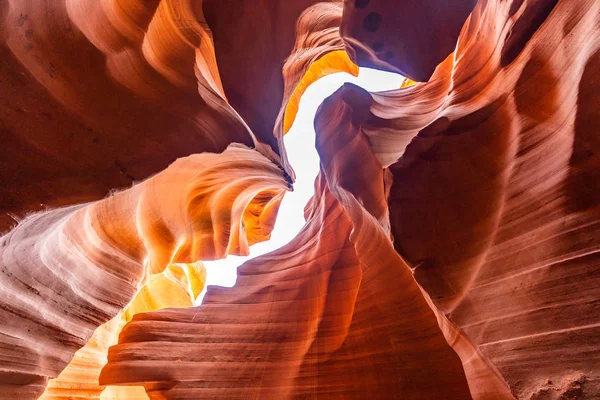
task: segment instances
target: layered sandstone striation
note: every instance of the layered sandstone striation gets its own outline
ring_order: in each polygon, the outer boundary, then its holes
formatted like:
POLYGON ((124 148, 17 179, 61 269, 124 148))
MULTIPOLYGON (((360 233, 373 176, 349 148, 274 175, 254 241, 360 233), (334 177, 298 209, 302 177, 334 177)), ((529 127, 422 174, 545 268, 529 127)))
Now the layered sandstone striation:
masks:
MULTIPOLYGON (((415 134, 400 158, 390 169, 394 176, 389 203, 396 249, 414 268, 416 279, 438 307, 500 374, 517 398, 594 398, 600 396, 600 315, 597 311, 599 275, 600 229, 597 222, 600 215, 597 140, 598 101, 600 46, 600 3, 592 1, 487 2, 479 3, 463 29, 454 55, 439 67, 429 82, 399 93, 374 96, 379 105, 371 109, 401 135, 415 134), (417 114, 410 111, 418 98, 423 99, 417 114)), ((366 131, 376 143, 382 119, 374 118, 366 131)))
POLYGON ((76 352, 73 358, 57 378, 50 380, 40 400, 53 400, 82 398, 119 399, 147 399, 144 389, 140 387, 107 387, 99 385, 99 377, 100 371, 107 361, 107 353, 109 346, 116 344, 118 339, 118 335, 125 324, 136 314, 171 307, 191 307, 203 288, 206 280, 206 271, 200 262, 191 264, 172 264, 162 272, 150 276, 145 284, 138 292, 130 304, 116 316, 96 329, 87 344, 76 352))
POLYGON ((600 397, 600 164, 598 130, 600 95, 600 3, 593 0, 462 0, 454 3, 359 0, 346 2, 129 0, 38 2, 0 1, 3 92, 0 123, 6 138, 0 170, 2 187, 1 211, 15 215, 40 208, 39 204, 64 205, 100 198, 109 190, 158 174, 106 199, 33 214, 0 239, 0 396, 27 399, 42 395, 46 398, 259 399, 313 398, 492 399, 594 399, 600 397), (194 262, 246 253, 250 244, 268 239, 280 200, 294 178, 281 140, 295 118, 302 92, 319 77, 336 72, 357 73, 357 64, 400 72, 420 83, 377 94, 346 84, 322 105, 315 121, 321 170, 305 212, 306 226, 290 244, 242 265, 235 288, 210 288, 201 307, 189 307, 203 285, 202 267, 194 262))
MULTIPOLYGON (((138 315, 123 330, 119 345, 109 350, 109 362, 100 376, 101 383, 134 385, 143 384, 151 398, 302 398, 313 396, 321 398, 366 398, 376 386, 382 390, 374 396, 387 396, 407 389, 407 383, 420 390, 406 391, 407 398, 465 398, 469 396, 468 386, 459 359, 445 340, 434 314, 421 294, 409 268, 395 251, 389 238, 389 228, 379 222, 386 214, 382 169, 372 153, 364 175, 356 176, 352 186, 346 187, 337 181, 336 171, 347 170, 350 166, 342 151, 334 154, 322 153, 323 170, 317 181, 315 196, 306 209, 307 225, 295 240, 277 251, 251 261, 240 268, 238 282, 233 289, 209 289, 203 305, 197 309, 183 309, 138 315), (378 176, 381 185, 370 189, 373 178, 378 176), (355 189, 367 189, 361 193, 354 194, 355 189), (161 365, 174 365, 167 368, 153 368, 161 365), (361 376, 350 381, 347 376, 361 376)), ((336 130, 329 139, 357 151, 370 152, 367 137, 354 135, 348 112, 328 121, 336 130)))
POLYGON ((2 338, 0 394, 4 397, 34 398, 42 392, 47 378, 54 378, 64 369, 78 349, 87 343, 97 327, 113 318, 128 304, 151 275, 161 273, 173 263, 192 263, 196 260, 222 258, 229 254, 247 254, 249 245, 269 238, 278 205, 288 185, 277 166, 256 151, 240 145, 232 145, 221 154, 205 153, 180 159, 164 171, 126 191, 118 193, 100 202, 69 207, 31 216, 3 238, 0 251, 2 298, 0 334, 2 338))
POLYGON ((164 169, 177 158, 206 151, 223 151, 232 141, 252 145, 273 159, 279 160, 277 142, 272 133, 284 91, 282 67, 294 44, 296 20, 304 10, 318 1, 314 0, 294 1, 280 4, 279 0, 260 2, 249 1, 127 0, 41 0, 3 0, 0 4, 0 128, 3 140, 0 161, 0 231, 6 231, 29 212, 101 199, 112 189, 126 187, 164 169))

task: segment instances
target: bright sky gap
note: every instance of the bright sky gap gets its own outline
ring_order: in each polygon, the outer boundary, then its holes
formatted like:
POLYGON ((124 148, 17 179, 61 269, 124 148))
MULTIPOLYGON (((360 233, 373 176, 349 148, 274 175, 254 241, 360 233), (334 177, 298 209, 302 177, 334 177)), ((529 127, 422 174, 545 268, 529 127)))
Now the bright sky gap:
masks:
POLYGON ((230 255, 224 259, 212 261, 202 261, 207 271, 207 281, 204 289, 196 301, 196 305, 200 305, 206 292, 207 286, 212 285, 228 287, 233 287, 237 279, 237 268, 248 260, 275 250, 290 242, 300 231, 305 224, 304 215, 304 207, 314 193, 314 183, 319 171, 319 157, 315 147, 314 117, 320 104, 346 82, 355 84, 370 92, 377 92, 396 89, 400 88, 404 77, 393 73, 364 68, 360 68, 358 78, 346 73, 338 73, 326 76, 311 84, 301 98, 298 113, 292 126, 284 138, 285 146, 289 161, 296 174, 296 179, 293 192, 286 192, 281 204, 273 231, 270 240, 256 244, 250 247, 250 254, 245 257, 230 255))

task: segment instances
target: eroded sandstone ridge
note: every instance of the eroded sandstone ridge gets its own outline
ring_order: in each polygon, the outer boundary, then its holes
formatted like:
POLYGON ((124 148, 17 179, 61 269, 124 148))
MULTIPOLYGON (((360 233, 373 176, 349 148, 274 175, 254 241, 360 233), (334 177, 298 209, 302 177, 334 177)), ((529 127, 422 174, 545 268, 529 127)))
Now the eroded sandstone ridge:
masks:
POLYGON ((31 215, 0 239, 0 398, 235 399, 366 399, 600 399, 600 136, 600 3, 595 0, 480 0, 403 2, 391 0, 314 1, 246 0, 64 0, 58 1, 0 0, 1 126, 3 141, 0 174, 3 227, 44 206, 69 206, 31 215), (401 72, 418 83, 382 93, 371 93, 347 84, 323 103, 315 121, 321 166, 314 197, 305 208, 306 226, 290 244, 242 265, 235 288, 209 288, 202 307, 189 307, 205 283, 199 261, 246 253, 249 245, 268 239, 280 200, 294 179, 281 138, 293 122, 302 92, 321 75, 342 71, 357 74, 356 64, 401 72), (123 188, 138 180, 144 181, 99 201, 109 189, 123 188))

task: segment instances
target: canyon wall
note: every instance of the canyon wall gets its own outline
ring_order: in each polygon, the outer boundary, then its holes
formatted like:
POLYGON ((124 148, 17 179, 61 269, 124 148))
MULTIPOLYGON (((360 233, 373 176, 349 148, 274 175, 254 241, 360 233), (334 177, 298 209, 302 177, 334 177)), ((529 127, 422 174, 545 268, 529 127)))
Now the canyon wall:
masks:
POLYGON ((598 129, 600 94, 600 3, 593 0, 462 0, 449 6, 433 0, 410 3, 386 0, 332 2, 128 0, 32 2, 0 0, 1 105, 0 122, 5 144, 0 162, 2 228, 17 226, 0 239, 0 398, 38 398, 55 398, 248 399, 320 398, 485 399, 600 399, 600 168, 598 129), (294 179, 281 139, 293 123, 302 93, 321 76, 336 72, 358 73, 356 64, 400 72, 415 81, 389 92, 371 93, 347 84, 323 103, 315 121, 321 166, 314 197, 305 208, 306 226, 289 245, 243 264, 234 289, 209 287, 202 307, 189 307, 204 283, 199 261, 246 253, 250 244, 268 239, 281 198, 294 179), (163 299, 136 309, 140 298, 163 299), (108 190, 136 185, 102 200, 108 190), (46 206, 66 206, 28 215, 46 206))

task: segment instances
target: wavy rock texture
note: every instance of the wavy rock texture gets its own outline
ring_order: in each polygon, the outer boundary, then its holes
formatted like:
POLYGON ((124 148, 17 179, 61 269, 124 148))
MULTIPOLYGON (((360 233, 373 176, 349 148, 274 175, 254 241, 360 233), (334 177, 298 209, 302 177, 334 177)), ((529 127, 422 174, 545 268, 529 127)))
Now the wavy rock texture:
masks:
MULTIPOLYGON (((354 167, 339 159, 326 163, 338 192, 352 211, 350 215, 332 194, 324 174, 319 180, 315 197, 307 209, 308 223, 304 231, 289 245, 271 254, 249 262, 240 268, 238 281, 234 289, 210 289, 200 309, 174 310, 138 315, 123 331, 119 345, 109 351, 109 362, 101 374, 101 383, 134 385, 143 383, 151 398, 302 398, 317 396, 327 398, 386 398, 391 393, 403 393, 408 398, 468 398, 469 390, 459 359, 445 340, 436 318, 412 277, 411 271, 394 250, 390 238, 382 167, 372 154, 368 169, 362 157, 357 158, 366 172, 357 189, 356 176, 347 174, 354 167), (352 194, 342 188, 347 182, 356 191, 352 194), (379 177, 379 186, 371 187, 373 175, 379 177), (351 240, 349 233, 353 230, 358 233, 351 240), (346 177, 337 183, 340 173, 346 177), (295 313, 288 312, 293 303, 295 313), (361 379, 348 380, 355 375, 361 379)), ((351 117, 346 112, 328 127, 330 137, 338 134, 334 144, 324 145, 330 149, 342 149, 356 132, 350 129, 347 135, 339 135, 340 123, 351 117)), ((333 53, 333 58, 324 57, 311 66, 343 70, 346 63, 333 53)), ((366 136, 343 155, 370 153, 366 136)), ((292 96, 296 99, 318 72, 309 71, 292 96)), ((362 102, 363 114, 368 110, 368 103, 362 102)), ((322 159, 329 161, 330 154, 322 159)))
POLYGON ((56 379, 50 380, 40 400, 79 399, 124 399, 131 398, 142 399, 147 398, 143 387, 111 387, 107 388, 99 385, 98 380, 101 368, 106 364, 108 347, 117 343, 118 335, 125 324, 136 314, 171 307, 191 307, 203 288, 206 280, 206 271, 200 262, 195 264, 172 264, 161 273, 150 276, 147 283, 140 290, 129 305, 115 317, 98 328, 84 347, 77 351, 69 364, 56 379))
MULTIPOLYGON (((317 0, 203 0, 203 13, 214 37, 214 44, 219 70, 225 93, 231 105, 237 110, 260 140, 271 145, 276 153, 281 149, 272 133, 283 100, 289 93, 289 79, 284 69, 284 62, 289 57, 293 47, 301 42, 302 33, 296 35, 296 24, 312 25, 302 27, 300 33, 304 29, 316 29, 315 40, 321 41, 320 46, 325 44, 320 36, 327 37, 333 50, 340 49, 339 35, 332 22, 341 17, 341 0, 321 2, 317 0)), ((314 39, 307 37, 308 43, 314 39)))
MULTIPOLYGON (((394 176, 389 202, 395 247, 414 269, 416 279, 436 305, 488 363, 494 367, 518 399, 595 398, 600 395, 600 315, 597 310, 598 300, 599 203, 598 148, 597 129, 600 58, 599 3, 593 1, 480 2, 462 30, 456 52, 440 65, 429 82, 395 92, 373 95, 372 118, 363 126, 383 166, 400 159, 389 168, 394 176)), ((469 381, 479 372, 464 365, 469 381)))
MULTIPOLYGON (((326 3, 268 0, 142 1, 128 0, 39 2, 25 1, 0 2, 2 88, 8 95, 0 110, 7 157, 0 157, 3 212, 34 210, 49 199, 56 205, 85 201, 162 169, 176 157, 206 150, 222 150, 233 140, 255 145, 258 151, 232 146, 221 154, 203 154, 182 159, 151 179, 104 200, 33 215, 0 240, 2 302, 0 336, 0 398, 35 398, 43 392, 47 378, 63 374, 49 386, 47 396, 78 396, 87 391, 97 396, 103 385, 142 385, 151 399, 401 398, 406 399, 596 399, 600 394, 599 250, 600 190, 598 122, 600 97, 600 2, 589 0, 469 0, 451 3, 366 0, 326 3), (281 196, 293 177, 281 139, 293 121, 301 94, 317 77, 339 71, 357 73, 352 61, 406 74, 425 83, 373 95, 347 84, 322 105, 316 121, 317 146, 322 162, 315 195, 306 208, 307 226, 289 245, 242 265, 235 288, 209 288, 203 306, 136 314, 121 311, 144 285, 160 278, 169 265, 245 253, 251 244, 268 238, 281 196), (124 320, 128 320, 96 383, 106 353, 124 320), (93 353, 80 376, 76 370, 93 353)), ((105 398, 140 398, 139 388, 106 389, 105 398)), ((185 299, 168 301, 183 305, 197 293, 178 287, 185 299)))
MULTIPOLYGON (((348 54, 344 51, 345 45, 339 34, 339 26, 341 22, 343 7, 337 3, 318 3, 307 9, 299 18, 296 27, 296 41, 292 50, 283 67, 283 74, 285 82, 285 87, 282 104, 274 128, 274 135, 278 142, 281 154, 285 155, 285 147, 283 141, 283 136, 291 127, 298 111, 301 97, 309 86, 320 78, 338 72, 345 72, 355 76, 358 76, 358 67, 349 59, 348 54)), ((293 170, 287 161, 287 157, 282 157, 282 163, 286 171, 294 176, 293 170)))
MULTIPOLYGON (((240 315, 223 320, 214 309, 229 309, 227 303, 270 303, 263 296, 270 292, 274 300, 287 298, 273 279, 252 289, 249 282, 230 292, 233 298, 214 291, 207 296, 209 314, 195 329, 191 310, 146 314, 126 327, 121 343, 109 355, 109 363, 102 376, 107 382, 145 382, 151 397, 192 398, 200 393, 231 398, 256 395, 263 398, 315 396, 367 396, 360 387, 369 382, 372 397, 401 392, 403 397, 430 398, 453 396, 491 399, 526 398, 592 398, 598 394, 598 335, 593 288, 598 285, 595 270, 597 201, 595 138, 589 134, 597 113, 594 107, 598 78, 594 74, 598 51, 598 4, 590 1, 554 2, 480 2, 464 26, 456 52, 440 65, 428 83, 392 92, 372 95, 371 115, 365 115, 369 102, 357 94, 341 94, 332 101, 347 104, 354 111, 349 115, 333 106, 325 106, 317 126, 328 187, 351 221, 350 241, 362 270, 349 330, 325 344, 312 371, 302 366, 295 375, 284 367, 271 370, 278 357, 277 349, 286 348, 286 360, 308 365, 310 352, 283 347, 287 340, 304 343, 286 329, 289 312, 269 307, 269 334, 244 331, 251 337, 237 340, 242 322, 257 326, 256 315, 240 315), (386 347, 374 336, 370 343, 356 342, 352 327, 365 306, 371 313, 366 319, 383 331, 394 323, 373 311, 372 301, 386 311, 398 291, 376 292, 378 285, 406 283, 402 275, 386 276, 394 270, 389 264, 372 282, 366 278, 370 266, 393 260, 395 253, 386 252, 386 180, 372 178, 388 165, 394 176, 388 202, 396 250, 410 262, 422 294, 412 296, 410 305, 428 301, 432 311, 419 310, 420 317, 433 313, 437 320, 431 337, 443 336, 461 358, 466 378, 452 377, 456 386, 399 384, 401 373, 387 374, 373 355, 386 347), (240 341, 248 340, 247 348, 263 369, 244 374, 246 366, 236 364, 237 350, 209 369, 205 355, 212 350, 206 343, 221 341, 227 326, 227 348, 238 348, 240 341), (164 350, 181 326, 191 333, 183 341, 197 343, 197 353, 186 355, 187 371, 198 367, 198 373, 150 371, 150 364, 179 357, 178 344, 164 350), (324 141, 333 132, 342 137, 344 123, 362 125, 361 130, 369 140, 378 163, 369 167, 359 134, 345 146, 324 141), (361 378, 353 378, 352 365, 363 367, 361 378), (135 378, 117 378, 133 367, 135 378), (163 347, 163 354, 152 361, 145 359, 163 347), (371 348, 371 359, 365 362, 360 355, 371 348), (470 393, 465 394, 458 383, 467 381, 470 393), (239 387, 231 377, 247 377, 239 387), (365 376, 364 371, 378 370, 377 377, 365 376), (123 352, 135 344, 137 355, 123 352), (336 380, 336 371, 344 371, 344 379, 336 380), (380 294, 362 298, 363 291, 380 294), (335 364, 341 353, 345 363, 335 364), (269 379, 278 376, 276 388, 269 379), (357 170, 369 177, 360 180, 357 170), (197 382, 197 376, 211 378, 197 382), (303 383, 312 376, 311 385, 303 383)), ((241 268, 244 276, 256 277, 258 259, 241 268)), ((454 364, 447 360, 448 373, 458 373, 454 364)), ((321 330, 309 339, 321 344, 321 330)), ((295 302, 295 310, 314 309, 295 302)), ((411 370, 412 382, 418 382, 418 374, 411 370)), ((404 360, 422 359, 413 353, 404 360)), ((393 349, 384 353, 393 360, 393 349)))
MULTIPOLYGON (((395 192, 399 188, 392 186, 391 190, 392 178, 388 171, 384 171, 363 129, 371 115, 368 110, 373 100, 367 93, 351 85, 347 85, 325 102, 317 118, 316 126, 320 134, 317 144, 323 163, 328 166, 331 176, 336 177, 336 195, 350 204, 356 204, 351 209, 357 209, 359 204, 372 215, 385 230, 389 233, 389 220, 387 198, 390 192, 395 192), (362 156, 349 157, 339 156, 340 150, 344 150, 348 153, 362 156), (380 179, 374 179, 378 174, 380 179)), ((513 399, 506 383, 486 358, 481 355, 469 340, 432 302, 429 293, 423 290, 421 300, 429 304, 436 317, 440 328, 448 344, 452 346, 462 361, 467 378, 471 396, 476 399, 513 399)), ((367 249, 359 253, 366 257, 392 259, 397 253, 388 251, 384 253, 381 248, 393 247, 392 243, 385 238, 374 235, 371 228, 364 236, 371 237, 371 241, 364 239, 373 246, 378 242, 380 247, 367 249)), ((355 231, 358 236, 366 228, 355 226, 355 231)), ((414 394, 417 398, 424 393, 415 387, 414 394)), ((367 219, 359 215, 355 218, 360 221, 367 219)), ((407 390, 401 390, 404 396, 407 390)))
POLYGON ((0 198, 0 231, 6 231, 28 212, 100 199, 112 189, 126 187, 164 169, 177 158, 205 151, 223 151, 231 141, 254 145, 277 162, 279 149, 272 132, 284 93, 282 67, 294 44, 294 28, 299 15, 317 0, 298 0, 280 4, 279 0, 262 1, 214 0, 200 1, 178 0, 3 0, 0 4, 0 128, 3 140, 0 156, 0 184, 4 189, 0 198))
MULTIPOLYGON (((103 198, 111 189, 129 186, 165 168, 177 158, 202 151, 222 151, 233 141, 252 144, 251 136, 244 123, 224 100, 209 31, 202 23, 201 9, 192 9, 188 2, 120 0, 96 1, 63 0, 59 1, 16 0, 2 2, 3 38, 0 42, 1 76, 0 126, 4 143, 0 164, 0 182, 4 190, 0 205, 0 211, 18 215, 47 206, 60 206, 103 198)), ((1 229, 5 230, 12 221, 5 216, 1 229)))
POLYGON ((41 392, 47 378, 54 378, 63 370, 75 352, 87 342, 96 328, 117 315, 131 300, 149 275, 161 272, 172 263, 189 263, 201 259, 223 258, 228 254, 247 254, 249 245, 267 239, 272 228, 277 208, 287 184, 278 167, 256 151, 240 146, 231 145, 225 152, 218 154, 207 153, 180 159, 163 172, 128 190, 96 203, 70 207, 32 216, 2 238, 0 250, 2 299, 0 335, 2 342, 0 354, 1 364, 0 397, 36 398, 41 392))
POLYGON ((363 209, 355 211, 362 218, 359 237, 349 237, 354 222, 330 190, 323 174, 318 182, 316 195, 307 209, 308 224, 296 239, 279 250, 246 263, 240 269, 236 286, 231 289, 210 288, 201 307, 139 314, 124 328, 117 346, 110 348, 109 362, 102 372, 99 382, 109 384, 144 385, 150 398, 186 399, 207 398, 235 399, 260 398, 269 399, 318 397, 323 398, 386 398, 391 393, 407 392, 406 398, 434 398, 465 399, 469 392, 459 359, 444 340, 434 315, 421 295, 409 269, 395 252, 390 242, 372 217, 365 217, 363 209), (361 251, 371 255, 385 251, 394 257, 370 257, 363 260, 356 254, 361 251), (374 234, 381 235, 387 247, 371 240, 374 234), (347 378, 360 375, 360 380, 347 378))

